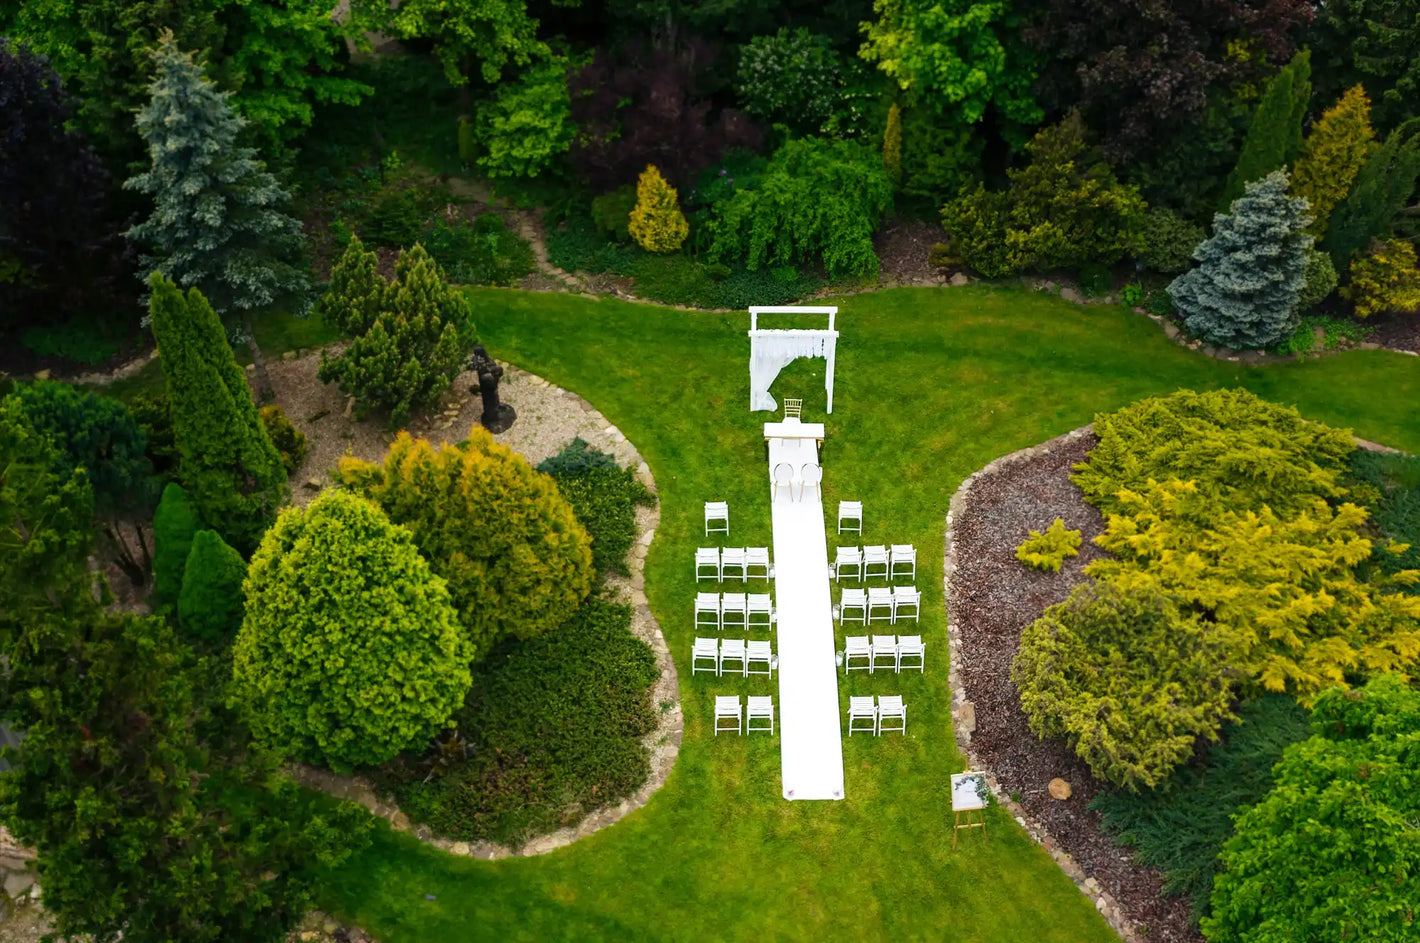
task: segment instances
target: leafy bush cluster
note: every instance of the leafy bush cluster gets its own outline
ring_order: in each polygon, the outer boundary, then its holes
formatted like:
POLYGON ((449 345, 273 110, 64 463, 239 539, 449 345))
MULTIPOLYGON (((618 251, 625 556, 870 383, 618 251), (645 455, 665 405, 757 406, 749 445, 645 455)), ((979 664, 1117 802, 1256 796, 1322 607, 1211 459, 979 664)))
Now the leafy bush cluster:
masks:
POLYGON ((454 284, 512 286, 535 269, 532 250, 527 241, 507 229, 501 217, 494 213, 483 213, 471 223, 461 222, 453 226, 441 219, 423 237, 423 246, 454 284))
POLYGON ((578 437, 556 455, 540 464, 538 470, 551 476, 590 537, 593 568, 599 572, 627 573, 625 558, 635 539, 636 506, 654 504, 654 497, 637 478, 633 469, 619 467, 612 456, 589 447, 578 437))
POLYGON ((295 473, 304 460, 308 448, 305 434, 295 427, 279 405, 271 404, 260 408, 259 415, 266 432, 278 452, 283 466, 288 476, 295 473))
POLYGON ((244 612, 243 584, 247 570, 247 563, 237 551, 225 543, 215 531, 199 530, 191 537, 191 547, 185 564, 181 592, 177 601, 179 625, 190 638, 213 645, 224 646, 230 642, 241 624, 244 612))
POLYGON ((1420 269, 1417 265, 1417 252, 1409 242, 1393 239, 1382 242, 1374 243, 1366 253, 1355 258, 1350 267, 1350 282, 1342 291, 1343 296, 1353 303, 1356 315, 1363 318, 1384 311, 1412 312, 1420 309, 1420 269))
POLYGON ((1195 921, 1206 912, 1221 849, 1233 830, 1233 816, 1261 800, 1273 785, 1273 767, 1287 747, 1306 738, 1310 732, 1308 713, 1290 698, 1279 695, 1267 695, 1237 706, 1237 719, 1224 726, 1218 742, 1206 746, 1196 761, 1179 767, 1167 781, 1151 791, 1102 791, 1090 806, 1101 813, 1104 829, 1118 836, 1119 843, 1131 847, 1137 861, 1165 872, 1164 893, 1184 895, 1192 900, 1195 921))
POLYGON ((1303 420, 1296 412, 1238 390, 1199 394, 1190 391, 1143 401, 1095 421, 1100 443, 1076 470, 1075 481, 1106 517, 1106 531, 1094 541, 1112 555, 1086 568, 1093 582, 1079 591, 1084 602, 1053 611, 1024 633, 1015 674, 1034 730, 1065 735, 1100 777, 1129 788, 1156 784, 1189 755, 1184 738, 1214 738, 1234 695, 1285 691, 1306 704, 1321 690, 1412 666, 1420 659, 1420 598, 1400 591, 1420 579, 1420 571, 1375 572, 1362 565, 1372 556, 1373 542, 1365 534, 1366 510, 1346 500, 1345 462, 1354 448, 1347 433, 1303 420), (1136 643, 1139 663, 1106 671, 1118 646, 1107 633, 1091 636, 1087 627, 1141 595, 1159 612, 1136 643), (1113 705, 1129 704, 1124 721, 1112 724, 1090 723, 1101 686, 1108 681, 1113 705), (1149 729, 1157 699, 1173 702, 1172 729, 1149 729), (1162 653, 1186 639, 1203 654, 1197 662, 1162 653), (1179 677, 1191 664, 1199 674, 1179 677))
POLYGON ((468 700, 456 716, 457 730, 427 755, 402 757, 375 774, 376 787, 393 795, 410 818, 431 825, 438 833, 463 840, 489 840, 517 844, 529 838, 576 822, 592 811, 618 802, 641 785, 650 771, 647 751, 641 740, 657 723, 648 690, 659 674, 652 649, 630 633, 630 609, 591 598, 560 631, 530 639, 508 639, 475 666, 468 700))
POLYGON ((741 47, 735 88, 749 114, 768 123, 783 123, 802 134, 820 132, 831 118, 840 99, 839 78, 845 67, 830 38, 801 27, 795 30, 781 28, 776 34, 757 36, 741 47))
POLYGON ((1028 538, 1016 549, 1016 558, 1030 567, 1047 572, 1058 573, 1065 558, 1077 556, 1081 542, 1081 531, 1066 529, 1063 519, 1057 517, 1044 532, 1033 530, 1029 531, 1028 538))
POLYGON ((1212 913, 1202 919, 1202 931, 1213 943, 1241 943, 1258 939, 1399 941, 1413 939, 1420 921, 1414 902, 1420 898, 1420 840, 1414 825, 1420 814, 1420 792, 1415 787, 1417 753, 1420 749, 1420 692, 1398 675, 1386 675, 1355 691, 1332 689, 1319 696, 1313 711, 1313 737, 1287 748, 1274 770, 1275 785, 1265 798, 1236 818, 1236 834, 1225 843, 1212 894, 1212 913))
POLYGON ((1369 329, 1363 327, 1354 321, 1322 316, 1308 316, 1300 319, 1292 334, 1275 349, 1282 355, 1293 354, 1304 356, 1319 348, 1327 351, 1337 349, 1343 339, 1355 342, 1363 340, 1369 333, 1369 329), (1317 336, 1318 329, 1322 335, 1319 340, 1317 336))
POLYGON ((592 586, 592 559, 587 533, 551 478, 535 470, 518 454, 496 442, 484 428, 475 425, 465 442, 436 449, 429 441, 401 432, 379 465, 346 456, 339 465, 339 476, 350 489, 375 501, 395 524, 408 528, 415 544, 434 572, 446 579, 471 655, 480 657, 506 636, 529 638, 551 632, 570 618, 592 586))
POLYGON ((1148 270, 1166 275, 1176 275, 1188 270, 1195 250, 1206 237, 1205 230, 1167 207, 1150 207, 1143 217, 1139 235, 1138 259, 1148 270))
MULTIPOLYGON (((1420 458, 1358 449, 1351 457, 1348 470, 1352 492, 1369 508, 1371 521, 1381 537, 1373 550, 1372 563, 1384 572, 1393 573, 1420 568, 1420 458)), ((1409 592, 1420 592, 1420 587, 1410 587, 1409 592)))

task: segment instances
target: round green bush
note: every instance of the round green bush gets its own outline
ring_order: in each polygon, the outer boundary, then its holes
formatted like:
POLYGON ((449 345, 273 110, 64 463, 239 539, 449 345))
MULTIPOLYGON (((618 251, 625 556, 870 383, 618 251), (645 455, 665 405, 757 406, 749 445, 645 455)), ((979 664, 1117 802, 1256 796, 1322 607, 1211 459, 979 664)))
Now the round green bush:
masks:
POLYGON ((1191 265, 1193 252, 1206 236, 1205 230, 1166 207, 1151 207, 1145 215, 1141 233, 1141 248, 1137 258, 1145 267, 1160 274, 1175 275, 1188 270, 1191 265))
POLYGON ((181 629, 192 638, 211 643, 227 643, 241 625, 243 610, 242 587, 247 568, 245 560, 213 530, 200 530, 193 536, 178 600, 178 615, 181 629))
POLYGON ((280 456, 283 467, 288 475, 293 474, 304 460, 307 450, 307 442, 305 434, 294 427, 280 406, 272 404, 262 407, 259 414, 263 425, 280 456))
POLYGON ((1299 293, 1296 311, 1305 312, 1315 307, 1328 298, 1336 289, 1339 282, 1339 278, 1330 255, 1325 252, 1312 249, 1308 251, 1305 273, 1305 284, 1299 293))
POLYGON ((153 554, 154 592, 160 602, 176 602, 181 591, 186 566, 194 536, 204 525, 188 491, 175 483, 169 483, 164 490, 154 516, 154 550, 153 554))
POLYGON ((381 763, 407 749, 423 746, 459 707, 470 685, 469 656, 444 581, 432 573, 404 528, 393 526, 375 504, 344 491, 323 494, 307 508, 284 510, 253 556, 245 586, 246 615, 233 648, 235 690, 252 730, 281 753, 341 770, 381 763))

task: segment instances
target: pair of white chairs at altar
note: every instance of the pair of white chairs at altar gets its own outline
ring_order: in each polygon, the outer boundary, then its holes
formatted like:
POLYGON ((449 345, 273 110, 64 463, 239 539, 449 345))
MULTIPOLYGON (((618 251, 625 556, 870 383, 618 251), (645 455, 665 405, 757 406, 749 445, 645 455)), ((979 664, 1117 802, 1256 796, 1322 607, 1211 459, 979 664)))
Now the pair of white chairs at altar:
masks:
POLYGON ((739 696, 716 696, 714 711, 714 736, 723 731, 739 734, 749 732, 762 731, 773 734, 774 722, 773 700, 771 696, 748 696, 747 701, 747 711, 739 696), (755 721, 761 721, 760 727, 755 725, 755 721), (726 721, 733 726, 722 726, 726 721))
POLYGON ((895 674, 906 668, 916 667, 925 674, 925 645, 920 636, 873 635, 875 636, 846 637, 843 663, 845 674, 854 668, 865 669, 872 675, 877 667, 891 667, 895 674), (855 658, 863 663, 854 665, 855 658), (915 659, 915 663, 909 663, 909 659, 915 659))
POLYGON ((915 547, 911 545, 872 545, 859 548, 855 546, 840 546, 836 548, 834 575, 836 580, 851 576, 861 581, 878 577, 889 579, 903 577, 915 579, 915 568, 916 560, 915 547))
POLYGON ((702 670, 712 672, 718 676, 729 673, 747 677, 752 674, 761 674, 771 677, 775 666, 770 642, 766 640, 696 638, 693 644, 692 661, 692 675, 702 670), (755 665, 762 665, 763 670, 756 670, 755 665), (707 660, 711 662, 710 666, 702 665, 707 660), (727 665, 734 662, 733 669, 727 665))
POLYGON ((715 593, 698 593, 695 602, 695 627, 714 627, 717 631, 738 628, 743 629, 758 626, 769 629, 776 620, 771 594, 715 593))
POLYGON ((866 589, 842 589, 837 615, 840 623, 857 622, 865 625, 877 621, 885 621, 892 624, 909 618, 914 621, 920 621, 920 592, 913 587, 874 587, 866 589))
POLYGON ((848 736, 856 732, 870 732, 875 735, 879 735, 883 732, 898 731, 905 735, 906 718, 905 709, 901 696, 891 696, 879 695, 875 700, 873 696, 861 697, 851 696, 848 715, 849 723, 848 736), (868 726, 859 726, 860 721, 867 721, 868 726), (886 726, 885 722, 897 722, 892 726, 886 726))
POLYGON ((821 501, 822 467, 815 463, 807 463, 797 468, 788 462, 780 462, 772 469, 772 481, 771 502, 778 499, 781 488, 787 493, 790 500, 803 500, 810 491, 815 492, 821 501), (797 497, 795 493, 795 485, 798 489, 797 497))
POLYGON ((768 547, 735 548, 697 548, 695 559, 696 580, 709 579, 721 580, 738 578, 745 583, 751 577, 769 579, 773 575, 768 547))

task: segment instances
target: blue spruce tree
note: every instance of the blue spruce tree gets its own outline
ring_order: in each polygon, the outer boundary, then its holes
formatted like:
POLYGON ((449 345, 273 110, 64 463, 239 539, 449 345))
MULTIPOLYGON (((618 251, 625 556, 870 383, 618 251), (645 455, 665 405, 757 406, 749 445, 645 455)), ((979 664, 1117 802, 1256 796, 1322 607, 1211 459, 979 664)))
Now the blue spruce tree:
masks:
POLYGON ((1306 281, 1307 252, 1314 239, 1304 231, 1310 223, 1307 200, 1287 196, 1288 177, 1280 169, 1246 186, 1245 195, 1232 203, 1230 213, 1215 215, 1213 236, 1198 245, 1193 256, 1200 265, 1175 279, 1167 289, 1190 332, 1214 344, 1243 349, 1259 349, 1273 346, 1295 329, 1298 295, 1306 281))

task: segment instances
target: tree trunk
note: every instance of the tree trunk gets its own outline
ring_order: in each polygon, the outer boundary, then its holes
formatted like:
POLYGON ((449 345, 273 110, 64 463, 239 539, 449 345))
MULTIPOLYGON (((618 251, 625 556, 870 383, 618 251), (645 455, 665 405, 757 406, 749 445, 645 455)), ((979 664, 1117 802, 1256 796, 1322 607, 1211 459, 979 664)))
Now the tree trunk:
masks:
MULTIPOLYGON (((120 523, 116 521, 105 521, 100 529, 101 533, 113 552, 115 562, 135 587, 141 587, 147 583, 147 570, 144 565, 139 563, 128 544, 123 537, 120 523)), ((141 527, 134 525, 139 535, 138 540, 144 551, 145 562, 147 562, 147 550, 141 534, 141 527)))
POLYGON ((246 344, 253 360, 256 383, 256 394, 258 403, 266 403, 274 400, 274 392, 262 353, 256 341, 254 324, 250 315, 246 315, 243 320, 246 336, 246 344))

